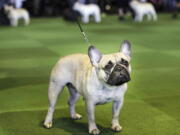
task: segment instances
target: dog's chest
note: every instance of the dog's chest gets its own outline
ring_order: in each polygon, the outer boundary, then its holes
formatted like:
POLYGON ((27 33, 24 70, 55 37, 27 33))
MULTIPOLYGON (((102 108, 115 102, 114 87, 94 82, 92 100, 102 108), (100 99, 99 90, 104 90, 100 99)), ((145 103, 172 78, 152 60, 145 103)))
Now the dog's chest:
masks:
POLYGON ((96 105, 100 104, 104 104, 112 101, 119 100, 124 96, 125 88, 113 89, 109 89, 104 87, 104 88, 101 89, 96 91, 96 94, 94 94, 95 102, 96 105))

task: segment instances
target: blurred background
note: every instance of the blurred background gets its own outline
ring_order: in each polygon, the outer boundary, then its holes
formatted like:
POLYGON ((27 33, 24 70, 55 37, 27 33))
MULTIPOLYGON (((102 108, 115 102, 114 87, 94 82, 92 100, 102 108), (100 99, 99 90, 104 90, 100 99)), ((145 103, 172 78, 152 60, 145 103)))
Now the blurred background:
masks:
POLYGON ((69 96, 66 86, 57 103, 54 119, 53 128, 49 130, 45 129, 42 125, 48 108, 48 101, 47 92, 50 73, 52 68, 61 57, 75 53, 87 53, 88 47, 82 36, 76 23, 76 19, 78 19, 92 44, 96 46, 103 54, 113 53, 118 52, 121 44, 123 40, 129 40, 132 45, 132 58, 131 62, 132 68, 132 80, 129 82, 124 104, 120 117, 120 122, 123 128, 123 132, 117 133, 110 131, 112 113, 111 109, 112 103, 96 107, 96 121, 103 135, 130 135, 134 134, 143 135, 180 135, 180 62, 180 20, 178 16, 180 7, 179 0, 141 0, 132 7, 129 0, 33 0, 0 0, 0 135, 52 135, 56 134, 63 135, 85 135, 88 133, 86 113, 83 99, 81 98, 77 104, 77 111, 84 116, 80 121, 73 121, 70 119, 67 102, 69 96), (153 20, 152 17, 148 18, 149 13, 151 16, 154 9, 157 15, 157 20, 153 20), (136 20, 141 13, 144 14, 143 20, 136 20))
MULTIPOLYGON (((33 17, 42 17, 46 16, 51 17, 61 17, 69 21, 74 21, 74 12, 73 7, 74 3, 78 2, 83 4, 84 5, 93 4, 91 3, 98 5, 100 9, 102 14, 119 14, 120 18, 118 19, 122 20, 125 18, 120 16, 122 16, 128 12, 133 12, 129 4, 132 0, 0 0, 0 13, 1 17, 0 19, 0 23, 8 25, 7 15, 3 9, 4 5, 11 5, 15 7, 16 8, 24 8, 28 10, 29 14, 33 17)), ((158 13, 165 13, 170 12, 172 13, 172 17, 175 18, 177 17, 177 13, 180 6, 180 1, 178 0, 138 0, 143 3, 149 2, 152 3, 158 13)))

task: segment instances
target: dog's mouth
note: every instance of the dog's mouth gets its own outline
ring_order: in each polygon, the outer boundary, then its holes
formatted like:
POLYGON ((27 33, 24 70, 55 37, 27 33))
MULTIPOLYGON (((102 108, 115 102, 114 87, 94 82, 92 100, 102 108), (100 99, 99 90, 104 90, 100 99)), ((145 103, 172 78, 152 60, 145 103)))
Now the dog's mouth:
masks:
POLYGON ((120 66, 120 67, 115 68, 111 74, 110 75, 107 81, 107 84, 113 86, 119 86, 130 81, 131 79, 129 72, 124 67, 120 66))
POLYGON ((130 81, 131 79, 132 78, 125 76, 121 76, 123 77, 120 77, 116 79, 108 79, 107 84, 111 85, 112 86, 119 86, 130 81))

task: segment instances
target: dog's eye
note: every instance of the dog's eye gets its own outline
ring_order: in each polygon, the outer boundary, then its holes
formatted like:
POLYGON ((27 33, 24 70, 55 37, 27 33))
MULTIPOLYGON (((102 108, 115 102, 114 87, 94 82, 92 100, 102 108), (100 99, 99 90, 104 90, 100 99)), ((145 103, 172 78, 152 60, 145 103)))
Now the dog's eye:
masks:
POLYGON ((104 68, 104 69, 108 70, 112 68, 113 66, 113 64, 110 60, 108 63, 104 68))
POLYGON ((121 59, 120 64, 125 65, 127 68, 129 65, 128 61, 127 61, 123 59, 121 59))

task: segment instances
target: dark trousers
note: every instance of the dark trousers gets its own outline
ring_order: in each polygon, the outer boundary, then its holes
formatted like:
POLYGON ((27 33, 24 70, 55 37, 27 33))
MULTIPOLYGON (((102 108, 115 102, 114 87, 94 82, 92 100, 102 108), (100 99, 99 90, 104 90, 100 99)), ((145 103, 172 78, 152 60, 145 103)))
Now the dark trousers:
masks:
POLYGON ((5 13, 3 8, 1 9, 0 10, 0 24, 3 25, 8 25, 6 26, 10 25, 10 22, 6 14, 5 13))

